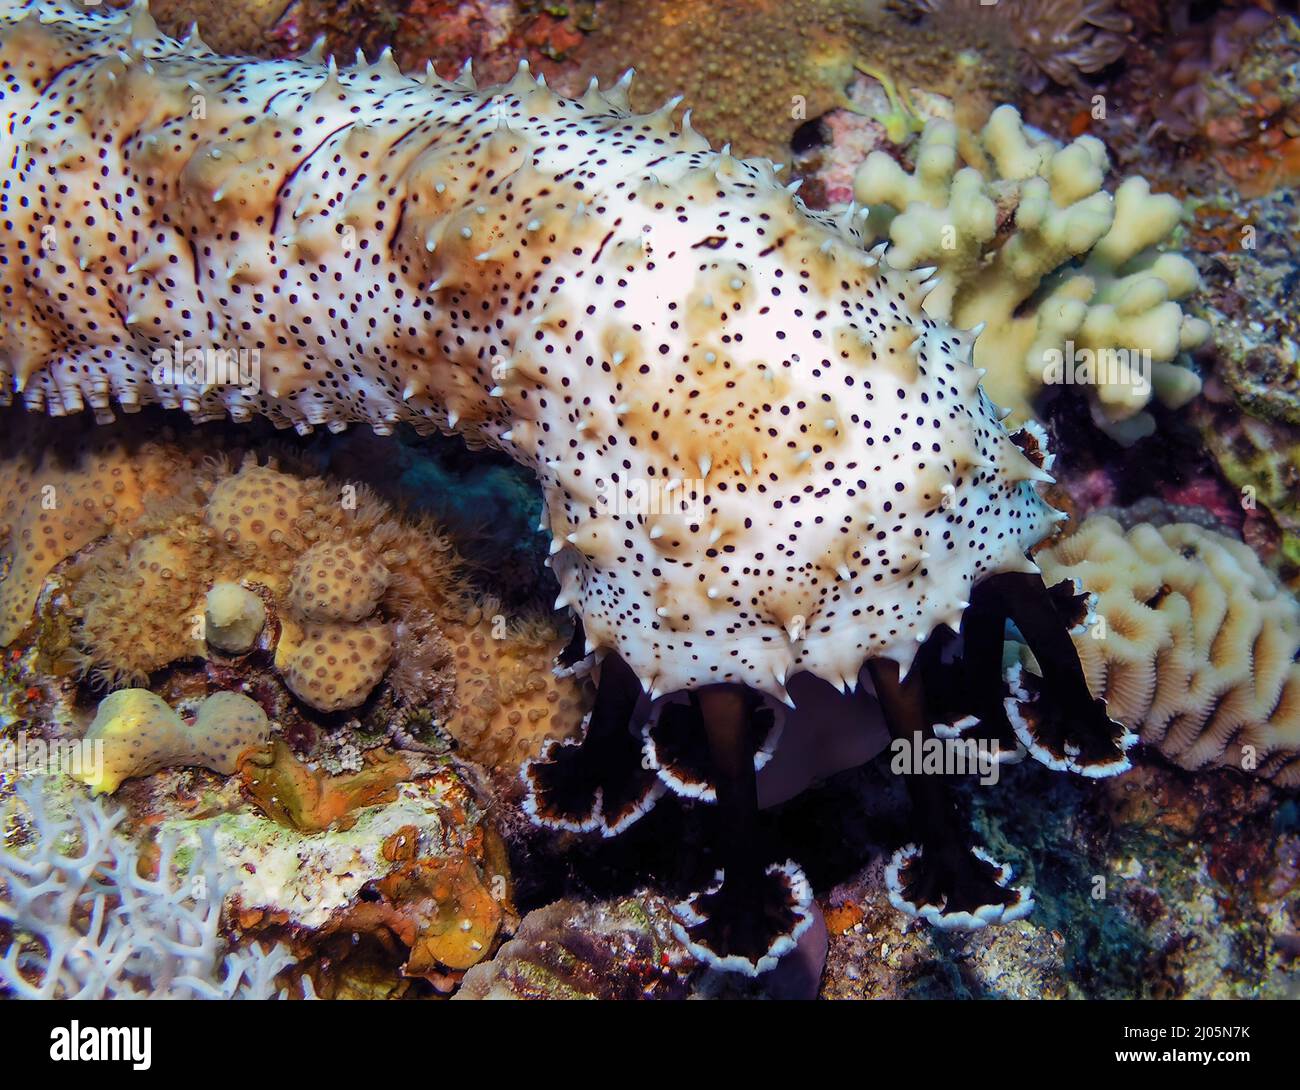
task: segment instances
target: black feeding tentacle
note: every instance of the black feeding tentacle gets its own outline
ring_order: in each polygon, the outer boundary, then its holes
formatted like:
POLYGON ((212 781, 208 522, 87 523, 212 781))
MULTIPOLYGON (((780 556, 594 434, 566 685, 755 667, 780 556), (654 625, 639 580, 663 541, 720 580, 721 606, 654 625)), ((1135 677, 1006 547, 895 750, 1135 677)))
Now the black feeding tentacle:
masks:
POLYGON ((1011 692, 1004 700, 1005 712, 1018 738, 1034 758, 1055 769, 1072 771, 1093 778, 1116 775, 1129 769, 1128 751, 1137 739, 1122 724, 1108 717, 1103 699, 1092 697, 1070 631, 1088 616, 1077 595, 1048 589, 1039 575, 1023 573, 1004 573, 985 581, 1006 605, 1007 612, 1038 664, 1040 674, 1036 677, 1016 664, 1006 673, 1011 692))
MULTIPOLYGON (((1009 887, 1010 866, 998 863, 972 841, 951 789, 951 776, 917 770, 904 777, 912 805, 915 839, 896 851, 885 873, 891 902, 898 910, 923 918, 940 929, 968 929, 1021 918, 1033 909, 1033 899, 1027 887, 1009 887)), ((924 658, 920 672, 914 668, 906 682, 900 680, 897 665, 887 660, 874 660, 867 665, 892 736, 907 742, 933 743, 937 740, 925 717, 924 658)))
POLYGON ((605 836, 616 836, 651 809, 665 789, 653 770, 644 766, 640 738, 630 727, 641 689, 634 674, 619 657, 611 653, 601 663, 596 698, 582 742, 549 742, 539 757, 526 763, 521 772, 527 792, 525 807, 536 823, 546 827, 577 832, 599 831, 605 836))
POLYGON ((712 686, 700 691, 696 699, 706 735, 712 779, 716 787, 723 867, 716 873, 714 885, 675 906, 674 932, 698 958, 715 967, 755 976, 774 967, 783 955, 793 949, 812 922, 811 891, 801 870, 793 862, 766 864, 759 827, 753 713, 759 705, 756 694, 737 685, 712 686))

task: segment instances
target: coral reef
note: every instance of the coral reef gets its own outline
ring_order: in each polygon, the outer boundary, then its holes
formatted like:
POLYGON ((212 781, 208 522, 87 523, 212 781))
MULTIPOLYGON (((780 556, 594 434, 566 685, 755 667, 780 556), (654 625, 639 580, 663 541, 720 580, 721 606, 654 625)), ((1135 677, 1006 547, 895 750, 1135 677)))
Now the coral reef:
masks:
POLYGON ((29 824, 28 849, 0 848, 0 918, 11 930, 0 966, 0 987, 23 998, 271 998, 280 994, 275 978, 294 961, 283 946, 229 948, 219 926, 223 900, 231 885, 231 864, 212 837, 201 838, 183 867, 175 836, 160 839, 155 878, 140 875, 141 850, 121 829, 124 810, 107 810, 102 803, 77 800, 68 819, 50 811, 39 779, 19 785, 24 821, 29 824))
MULTIPOLYGON (((296 0, 156 0, 150 6, 159 23, 183 34, 186 28, 197 22, 205 38, 224 51, 233 53, 264 54, 275 51, 279 42, 292 34, 302 4, 296 0)), ((117 7, 129 6, 129 0, 105 0, 117 7)))
MULTIPOLYGON (((463 783, 449 772, 420 768, 415 758, 400 768, 391 767, 397 758, 383 757, 358 776, 335 778, 315 777, 306 794, 321 786, 333 796, 304 797, 301 774, 289 772, 285 748, 277 746, 276 768, 246 766, 245 776, 265 781, 254 797, 274 800, 268 816, 245 808, 207 818, 178 817, 164 822, 162 831, 184 849, 213 842, 235 876, 225 891, 228 910, 246 934, 284 934, 294 945, 316 949, 329 946, 332 936, 384 936, 402 948, 401 975, 429 980, 442 990, 459 981, 459 974, 494 952, 500 930, 514 926, 508 866, 494 834, 482 827, 482 816, 463 783), (275 797, 286 788, 294 798, 275 797)), ((324 995, 334 975, 321 963, 310 968, 324 995)))
POLYGON ((1175 41, 1168 54, 1172 71, 1153 73, 1168 82, 1154 107, 1160 128, 1182 143, 1193 145, 1244 198, 1259 197, 1300 180, 1300 33, 1294 19, 1250 5, 1240 9, 1222 9, 1175 41))
POLYGON ((8 436, 5 443, 0 509, 0 574, 0 645, 10 644, 26 627, 46 576, 59 563, 120 522, 126 523, 139 516, 141 484, 121 447, 100 441, 92 442, 85 458, 76 466, 62 465, 53 451, 37 454, 25 451, 15 435, 8 436))
POLYGON ((331 712, 359 707, 379 683, 389 665, 394 646, 389 626, 378 620, 356 625, 305 622, 300 627, 287 622, 277 647, 276 664, 290 690, 300 699, 317 710, 331 712))
POLYGON ((290 576, 288 602, 292 610, 304 620, 318 622, 359 622, 372 614, 377 608, 391 581, 391 574, 375 556, 356 543, 317 543, 299 557, 290 576))
POLYGON ((1286 945, 1297 924, 1296 829, 1275 789, 1259 780, 1220 774, 1194 776, 1165 764, 1139 764, 1131 774, 1092 787, 1029 764, 1008 767, 996 788, 967 787, 962 794, 989 842, 1032 880, 1038 905, 1032 917, 1003 927, 965 933, 940 932, 903 921, 887 902, 879 881, 883 858, 828 886, 821 899, 831 932, 830 951, 821 992, 822 998, 1020 998, 1167 999, 1282 998, 1294 992, 1296 967, 1286 945))
POLYGON ((1140 0, 799 0, 792 2, 438 0, 303 2, 157 0, 166 31, 197 18, 219 47, 160 36, 144 1, 0 0, 0 65, 8 75, 0 157, 15 167, 0 192, 0 398, 57 418, 91 408, 95 430, 0 409, 0 758, 0 807, 48 742, 100 746, 101 766, 24 788, 0 851, 0 984, 19 995, 292 995, 342 997, 1277 996, 1295 988, 1300 825, 1286 791, 1300 785, 1300 609, 1279 581, 1300 573, 1292 200, 1296 138, 1293 21, 1140 0), (922 765, 925 740, 995 754, 979 776, 922 765), (713 151, 705 135, 818 172, 805 188, 779 184, 774 162, 713 151), (875 760, 891 736, 916 742, 916 765, 875 760), (1050 540, 1056 522, 1096 510, 1073 536, 1050 540), (1055 384, 1086 385, 1087 397, 1047 396, 1055 384))
POLYGON ((1223 765, 1262 773, 1285 785, 1300 785, 1300 607, 1243 543, 1191 524, 1137 525, 1126 533, 1115 519, 1093 516, 1068 537, 1035 555, 1048 580, 1072 579, 1096 597, 1096 620, 1074 636, 1091 691, 1106 698, 1109 713, 1140 734, 1143 741, 1186 769, 1223 765))
MULTIPOLYGON (((227 666, 255 676, 267 651, 280 679, 310 710, 335 714, 391 693, 401 706, 389 718, 406 719, 417 732, 434 725, 464 743, 466 755, 510 774, 548 738, 569 738, 581 725, 589 699, 581 678, 553 676, 552 663, 568 637, 540 617, 513 615, 469 590, 459 554, 429 520, 405 518, 360 485, 314 477, 250 457, 233 474, 224 462, 207 459, 197 438, 118 449, 104 462, 105 442, 64 435, 50 440, 46 477, 24 478, 31 464, 20 454, 0 463, 18 482, 48 480, 59 496, 102 471, 133 482, 128 516, 43 545, 40 562, 18 559, 0 578, 0 599, 13 602, 14 627, 21 633, 51 570, 62 564, 56 581, 59 607, 40 616, 37 640, 50 664, 66 660, 94 682, 145 684, 163 668, 227 666)), ((11 433, 16 443, 31 442, 42 432, 16 419, 11 433)))
POLYGON ((347 831, 357 822, 353 812, 359 808, 396 800, 397 785, 413 777, 413 771, 404 758, 387 750, 370 750, 360 755, 356 769, 313 767, 300 760, 283 740, 275 739, 267 752, 250 754, 239 766, 240 777, 249 794, 265 813, 281 824, 303 832, 320 832, 332 829, 347 831))
POLYGON ((1243 204, 1229 193, 1216 193, 1198 206, 1195 239, 1204 282, 1207 313, 1215 326, 1214 351, 1207 355, 1205 395, 1192 405, 1192 417, 1226 480, 1238 490, 1241 506, 1258 525, 1256 544, 1293 584, 1300 569, 1300 321, 1294 303, 1296 277, 1294 244, 1300 216, 1291 192, 1283 190, 1243 204))
POLYGON ((86 743, 102 743, 103 760, 83 777, 94 794, 115 792, 124 779, 148 775, 164 767, 199 765, 229 777, 246 754, 264 748, 270 737, 270 725, 264 710, 251 698, 236 692, 215 692, 197 705, 192 723, 188 723, 159 697, 146 689, 123 689, 103 699, 85 736, 86 743))
POLYGON ((891 64, 913 70, 902 29, 882 11, 883 5, 850 0, 798 0, 794 2, 721 5, 702 0, 634 1, 598 7, 592 31, 575 53, 577 63, 603 80, 617 79, 622 70, 634 65, 639 76, 636 105, 647 109, 671 95, 684 95, 691 106, 693 122, 713 140, 730 143, 740 154, 765 156, 779 162, 788 160, 790 139, 801 124, 845 103, 843 89, 851 80, 857 60, 889 56, 891 64), (766 77, 756 80, 751 73, 762 71, 766 77), (881 48, 884 40, 897 48, 881 48))
POLYGON ((500 999, 615 999, 684 998, 689 992, 684 978, 695 965, 671 935, 670 914, 662 899, 631 897, 606 905, 559 901, 526 915, 514 937, 504 945, 495 958, 469 971, 456 998, 463 1000, 500 999))
POLYGON ((926 298, 926 312, 964 328, 980 325, 973 358, 984 369, 990 396, 1027 418, 1032 401, 1044 384, 1085 384, 1098 423, 1121 435, 1150 433, 1152 422, 1139 414, 1153 393, 1172 407, 1186 403, 1200 388, 1196 374, 1174 362, 1209 336, 1208 324, 1185 313, 1180 303, 1198 287, 1197 270, 1187 258, 1161 249, 1181 219, 1181 204, 1171 196, 1152 194, 1144 178, 1126 178, 1112 195, 1101 188, 1110 162, 1101 142, 1086 135, 1063 147, 1026 129, 1014 107, 998 107, 974 143, 962 150, 956 125, 942 120, 928 122, 915 152, 916 169, 910 174, 882 150, 870 154, 856 179, 856 198, 871 208, 867 234, 893 241, 884 260, 900 268, 936 267, 940 286, 926 298))

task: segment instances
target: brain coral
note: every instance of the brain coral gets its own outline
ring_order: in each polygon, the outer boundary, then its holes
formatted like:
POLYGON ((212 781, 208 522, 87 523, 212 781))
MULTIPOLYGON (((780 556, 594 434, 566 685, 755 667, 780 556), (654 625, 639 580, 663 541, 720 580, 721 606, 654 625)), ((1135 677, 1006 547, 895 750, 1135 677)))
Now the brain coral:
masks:
POLYGON ((1149 430, 1152 422, 1139 414, 1153 392, 1172 407, 1188 402, 1201 388, 1196 375, 1173 361, 1208 338, 1208 324, 1185 313, 1179 302, 1198 288, 1199 276, 1188 258, 1161 249, 1181 219, 1181 203, 1170 195, 1153 195, 1142 177, 1127 178, 1112 195, 1101 188, 1110 160, 1099 140, 1085 135, 1064 147, 1028 131, 1012 106, 997 108, 974 144, 964 148, 971 165, 960 167, 959 133, 951 121, 928 121, 915 153, 916 170, 910 174, 885 152, 872 152, 855 180, 857 199, 872 207, 868 233, 894 242, 885 259, 897 268, 938 267, 941 286, 925 300, 926 313, 964 327, 984 324, 975 346, 975 363, 987 369, 990 394, 1025 417, 1044 382, 1085 384, 1098 423, 1119 435, 1149 430))
MULTIPOLYGON (((525 73, 495 89, 402 76, 388 58, 344 72, 311 60, 228 63, 199 43, 162 38, 142 6, 126 14, 7 2, 3 54, 16 120, 0 139, 16 167, 0 196, 16 227, 0 238, 4 325, 0 370, 30 408, 66 412, 103 387, 127 409, 154 401, 200 418, 261 416, 303 430, 362 421, 385 433, 401 422, 463 430, 473 442, 500 446, 537 473, 545 495, 561 604, 579 611, 592 648, 615 648, 654 693, 731 680, 785 698, 784 678, 803 669, 844 686, 868 657, 910 663, 922 639, 961 615, 974 581, 991 572, 1034 570, 1023 553, 1056 519, 1035 488, 1046 475, 1010 440, 969 359, 971 338, 924 313, 930 273, 895 271, 865 249, 855 217, 815 214, 774 178, 771 164, 717 152, 667 110, 633 116, 620 89, 562 100, 525 73), (114 177, 149 176, 131 209, 107 210, 91 162, 104 155, 114 177), (260 366, 237 382, 207 352, 247 351, 260 366), (49 276, 31 277, 16 255, 21 246, 47 245, 49 276), (65 289, 85 303, 73 327, 54 297, 65 289), (179 368, 166 348, 178 344, 206 361, 179 368), (75 226, 42 236, 45 215, 75 226), (189 260, 191 238, 204 239, 200 261, 189 260), (206 109, 190 109, 198 83, 206 109)), ((276 545, 238 501, 227 507, 256 540, 276 545)))
POLYGON ((1095 611, 1099 621, 1074 637, 1092 692, 1105 698, 1109 713, 1186 769, 1218 764, 1258 770, 1287 786, 1300 784, 1300 606, 1262 565, 1246 544, 1187 522, 1158 527, 1140 523, 1126 533, 1111 517, 1093 516, 1073 534, 1035 555, 1047 580, 1074 579, 1097 596, 1095 611))
POLYGON ((266 744, 270 736, 269 720, 257 702, 236 692, 216 692, 201 702, 190 725, 158 696, 145 689, 122 689, 103 699, 85 736, 85 741, 103 743, 103 764, 90 770, 84 778, 94 794, 115 792, 124 779, 148 775, 162 768, 191 765, 202 766, 228 776, 235 772, 240 756, 266 744))

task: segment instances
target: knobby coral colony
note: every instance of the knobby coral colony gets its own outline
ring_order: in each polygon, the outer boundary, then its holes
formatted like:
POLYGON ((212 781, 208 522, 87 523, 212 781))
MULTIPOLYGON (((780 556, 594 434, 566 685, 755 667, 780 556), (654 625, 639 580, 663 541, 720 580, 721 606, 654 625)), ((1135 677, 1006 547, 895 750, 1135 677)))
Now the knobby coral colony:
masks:
MULTIPOLYGON (((230 63, 191 34, 181 43, 160 35, 143 4, 123 13, 0 0, 5 104, 0 379, 32 409, 60 415, 90 407, 99 420, 155 402, 195 418, 266 416, 280 426, 434 427, 503 449, 535 472, 543 487, 560 599, 582 622, 572 653, 600 660, 597 699, 582 744, 555 745, 524 770, 537 822, 615 835, 691 768, 711 787, 728 833, 717 883, 678 906, 680 935, 701 958, 751 974, 770 968, 811 923, 809 887, 795 864, 768 865, 757 831, 755 769, 788 702, 785 679, 803 670, 847 692, 865 666, 896 734, 932 736, 932 722, 1014 747, 1017 732, 1041 760, 1093 777, 1123 771, 1131 738, 1090 695, 1068 632, 1080 604, 1067 585, 1049 593, 1026 553, 1062 517, 1038 496, 1050 462, 1036 433, 1007 434, 969 359, 973 336, 923 314, 933 270, 893 271, 862 246, 857 208, 837 217, 809 210, 766 160, 739 160, 709 146, 673 108, 632 115, 625 82, 566 101, 522 68, 510 83, 478 90, 468 67, 456 81, 403 76, 388 55, 345 71, 321 58, 230 63), (175 345, 257 348, 262 386, 174 383, 152 361, 175 345), (1004 698, 1000 646, 1010 617, 1043 671, 1026 704, 1004 698), (685 692, 654 716, 647 760, 630 724, 640 687, 657 699, 685 692), (669 499, 646 513, 623 501, 644 483, 669 499), (957 628, 966 636, 964 657, 943 653, 957 628)), ((890 868, 895 903, 946 928, 1022 917, 1032 902, 958 825, 944 779, 918 776, 912 783, 919 833, 890 868)))

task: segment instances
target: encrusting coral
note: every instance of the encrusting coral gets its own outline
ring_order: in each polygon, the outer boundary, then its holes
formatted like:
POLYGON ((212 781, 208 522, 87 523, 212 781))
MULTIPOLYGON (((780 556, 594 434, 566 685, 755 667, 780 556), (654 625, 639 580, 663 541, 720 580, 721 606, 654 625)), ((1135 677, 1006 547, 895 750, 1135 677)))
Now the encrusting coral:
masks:
POLYGON ((294 962, 284 947, 231 949, 221 933, 222 904, 232 882, 228 864, 211 835, 200 838, 188 867, 179 866, 176 836, 160 838, 155 878, 140 874, 141 850, 120 828, 126 812, 105 807, 102 801, 74 800, 71 818, 56 816, 44 795, 41 780, 23 782, 18 789, 25 821, 31 825, 26 848, 0 847, 0 919, 10 930, 8 945, 0 959, 0 987, 17 997, 50 999, 161 998, 273 998, 282 994, 275 977, 294 962))
POLYGON ((872 152, 859 171, 855 187, 858 200, 871 208, 867 235, 893 241, 884 260, 898 269, 938 268, 940 285, 924 300, 925 313, 964 328, 979 327, 973 360, 984 369, 990 396, 1023 418, 1032 415, 1031 403, 1045 383, 1085 385, 1097 422, 1119 437, 1138 437, 1154 426, 1142 410, 1153 394, 1172 408, 1188 402, 1201 388, 1195 373, 1177 362, 1181 354, 1203 343, 1210 333, 1207 323, 1186 313, 1180 303, 1199 287, 1198 273, 1187 257, 1162 249, 1181 219, 1181 203, 1172 196, 1152 194, 1145 179, 1130 176, 1111 194, 1101 188, 1110 163, 1105 147, 1093 136, 1081 136, 1065 147, 1027 129, 1013 106, 998 107, 976 140, 960 141, 957 127, 942 118, 928 121, 915 152, 915 171, 908 173, 884 151, 872 152))
POLYGON ((887 70, 908 87, 917 84, 982 105, 983 115, 1014 88, 1015 49, 997 21, 971 25, 967 39, 897 17, 880 0, 790 0, 721 4, 708 0, 620 0, 619 4, 597 6, 590 29, 574 52, 583 71, 613 82, 630 66, 638 73, 632 105, 648 110, 672 95, 683 95, 701 132, 745 155, 766 156, 777 162, 788 162, 792 138, 801 125, 847 104, 845 92, 859 64, 887 70))
MULTIPOLYGON (((181 662, 221 661, 269 649, 287 687, 311 708, 326 712, 355 708, 386 683, 404 707, 446 730, 470 759, 512 773, 549 738, 568 738, 579 728, 590 700, 580 678, 555 676, 551 664, 568 637, 542 619, 508 616, 496 602, 472 596, 450 543, 427 521, 403 519, 363 488, 291 472, 250 459, 233 475, 223 462, 204 459, 195 443, 152 442, 103 460, 103 441, 51 442, 48 469, 41 477, 61 500, 102 476, 129 481, 131 503, 124 516, 108 523, 97 516, 79 532, 37 547, 20 535, 7 572, 0 572, 0 603, 21 633, 50 570, 70 559, 57 578, 71 661, 84 674, 111 685, 146 684, 153 672, 181 662)), ((29 496, 28 458, 17 453, 0 463, 0 472, 16 479, 11 494, 29 496)), ((12 437, 21 444, 35 437, 17 420, 12 437)))
POLYGON ((1026 83, 1041 90, 1044 74, 1061 85, 1081 85, 1080 74, 1094 74, 1123 57, 1132 23, 1116 0, 1016 0, 1012 3, 990 3, 986 0, 900 0, 900 7, 929 16, 957 37, 976 21, 1001 23, 1023 54, 1026 83))
POLYGON ((386 622, 373 620, 357 624, 303 622, 300 626, 287 621, 277 647, 276 664, 290 690, 313 708, 327 712, 359 707, 379 683, 388 667, 394 647, 390 629, 386 622))
MULTIPOLYGON (((0 0, 0 58, 15 85, 13 123, 0 133, 0 152, 17 167, 0 200, 15 229, 0 236, 0 378, 30 409, 63 414, 106 392, 125 411, 156 403, 202 420, 268 418, 275 426, 445 429, 504 451, 538 475, 560 598, 582 621, 567 661, 600 669, 595 707, 580 745, 552 745, 526 769, 532 813, 545 823, 615 833, 642 813, 660 782, 629 726, 639 698, 696 689, 677 726, 709 733, 719 804, 734 827, 721 875, 676 907, 685 942, 723 967, 757 974, 793 948, 812 923, 810 886, 794 863, 768 864, 760 849, 750 724, 804 671, 844 692, 866 667, 895 729, 926 730, 921 677, 942 673, 939 645, 959 625, 1001 632, 1012 617, 1052 676, 1033 698, 1043 754, 1068 753, 1064 767, 1102 777, 1128 768, 1126 734, 1087 693, 1062 612, 1026 553, 1062 518, 1038 493, 1050 462, 1038 433, 1008 433, 970 358, 974 337, 925 312, 932 270, 900 271, 864 245, 859 212, 816 213, 776 179, 774 164, 715 150, 668 106, 645 116, 629 110, 626 83, 564 100, 522 68, 509 84, 479 90, 469 70, 455 82, 402 75, 388 54, 344 72, 320 59, 230 62, 192 36, 180 43, 159 34, 143 3, 124 14, 0 0), (99 214, 104 175, 149 178, 124 220, 99 214), (29 276, 18 250, 47 248, 51 276, 29 276), (74 325, 54 296, 66 290, 83 304, 74 325), (76 225, 48 237, 46 217, 76 225), (205 109, 189 108, 199 84, 205 109)), ((272 594, 284 594, 296 556, 315 540, 363 540, 393 576, 376 622, 401 621, 420 646, 441 621, 430 580, 444 575, 375 504, 331 515, 248 467, 249 496, 227 481, 212 539, 258 565, 272 594)), ((912 783, 926 823, 894 872, 900 903, 951 926, 1013 918, 1027 898, 955 823, 943 789, 912 783)), ((1010 733, 985 660, 1000 639, 972 640, 964 661, 982 730, 1010 733)))
POLYGON ((1106 699, 1108 711, 1172 761, 1188 769, 1219 765, 1259 772, 1288 787, 1300 784, 1300 606, 1246 545, 1223 534, 1183 522, 1159 527, 1141 523, 1126 532, 1113 518, 1094 515, 1069 536, 1035 555, 1048 580, 1071 579, 1096 596, 1093 620, 1073 636, 1092 692, 1106 699))
POLYGON ((225 891, 229 911, 245 931, 284 928, 328 956, 328 937, 338 935, 354 946, 361 935, 389 935, 406 950, 400 975, 442 982, 492 954, 498 932, 513 920, 507 863, 501 843, 483 821, 468 786, 447 769, 432 772, 414 755, 378 754, 357 774, 330 778, 294 759, 282 742, 276 744, 273 760, 253 759, 241 771, 263 813, 248 809, 201 818, 179 817, 162 823, 162 836, 174 836, 180 848, 196 849, 211 839, 234 876, 225 891))
POLYGON ((466 620, 466 637, 455 647, 452 660, 459 703, 457 714, 449 727, 465 755, 489 768, 516 770, 524 761, 538 753, 547 738, 561 740, 577 732, 556 730, 556 724, 577 724, 584 718, 588 703, 582 685, 573 679, 557 685, 552 665, 561 649, 551 626, 535 619, 507 619, 488 604, 474 608, 466 620))
POLYGON ((358 622, 369 616, 376 610, 391 580, 391 575, 379 560, 363 548, 351 543, 317 543, 300 556, 291 573, 288 600, 292 609, 305 620, 319 622, 358 622))
POLYGON ((75 466, 63 465, 51 450, 39 456, 27 452, 11 437, 6 443, 0 480, 0 571, 4 579, 0 602, 0 646, 12 642, 26 626, 46 575, 59 563, 120 522, 128 522, 139 515, 141 484, 124 450, 116 444, 92 441, 85 459, 75 466))
POLYGON ((100 704, 84 739, 89 743, 103 743, 102 762, 89 769, 83 778, 94 794, 115 792, 124 779, 147 775, 165 767, 198 765, 227 776, 234 774, 242 757, 265 746, 270 737, 270 725, 264 710, 244 694, 226 691, 214 693, 199 703, 190 724, 159 697, 146 689, 123 689, 109 695, 100 704))

